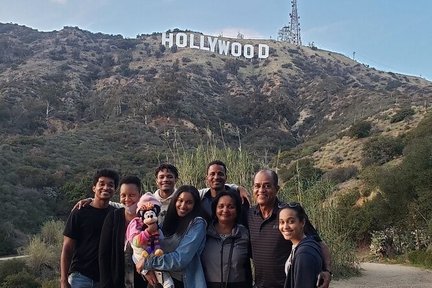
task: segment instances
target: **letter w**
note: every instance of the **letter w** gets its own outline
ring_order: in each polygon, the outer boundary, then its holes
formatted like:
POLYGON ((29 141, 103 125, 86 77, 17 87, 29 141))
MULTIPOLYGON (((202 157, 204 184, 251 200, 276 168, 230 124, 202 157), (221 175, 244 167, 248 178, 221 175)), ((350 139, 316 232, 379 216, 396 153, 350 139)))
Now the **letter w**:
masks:
POLYGON ((230 43, 229 41, 219 40, 218 41, 218 48, 219 54, 223 54, 227 55, 229 51, 229 47, 230 43))

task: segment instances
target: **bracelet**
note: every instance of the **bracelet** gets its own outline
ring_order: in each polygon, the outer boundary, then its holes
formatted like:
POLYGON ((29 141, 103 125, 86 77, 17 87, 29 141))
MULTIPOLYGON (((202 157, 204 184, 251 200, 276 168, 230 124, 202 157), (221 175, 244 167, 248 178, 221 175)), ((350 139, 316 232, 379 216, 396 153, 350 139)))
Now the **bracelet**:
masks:
POLYGON ((322 272, 328 272, 329 273, 331 277, 333 277, 333 273, 329 270, 326 268, 322 270, 324 271, 322 272))

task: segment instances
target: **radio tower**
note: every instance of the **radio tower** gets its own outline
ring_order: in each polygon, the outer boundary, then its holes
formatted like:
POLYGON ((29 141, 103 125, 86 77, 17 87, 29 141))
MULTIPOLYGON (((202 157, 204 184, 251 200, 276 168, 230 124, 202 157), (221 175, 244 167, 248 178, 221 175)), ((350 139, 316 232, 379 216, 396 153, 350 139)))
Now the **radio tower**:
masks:
POLYGON ((298 16, 297 7, 297 0, 293 0, 291 1, 292 5, 292 12, 288 15, 290 15, 290 25, 282 27, 279 31, 278 36, 279 41, 283 41, 300 46, 301 44, 300 25, 299 21, 300 17, 298 16))

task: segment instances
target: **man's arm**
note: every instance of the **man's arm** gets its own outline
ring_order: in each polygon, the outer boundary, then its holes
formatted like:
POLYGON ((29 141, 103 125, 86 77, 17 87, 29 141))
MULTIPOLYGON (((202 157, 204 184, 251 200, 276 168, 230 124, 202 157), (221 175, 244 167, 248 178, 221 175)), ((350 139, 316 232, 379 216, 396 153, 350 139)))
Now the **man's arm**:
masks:
MULTIPOLYGON (((76 210, 91 204, 93 200, 93 198, 86 198, 81 200, 80 200, 75 204, 71 210, 72 211, 76 210)), ((124 207, 123 204, 116 202, 109 201, 109 205, 115 208, 120 208, 124 207)))
POLYGON ((249 206, 251 206, 251 198, 250 194, 245 187, 241 186, 237 186, 239 187, 237 188, 239 192, 242 199, 242 203, 247 202, 249 203, 249 206))
POLYGON ((225 184, 228 186, 232 189, 237 190, 239 193, 243 204, 246 200, 249 204, 249 206, 250 206, 252 202, 251 200, 251 196, 250 194, 245 187, 234 184, 225 184))
POLYGON ((331 280, 331 259, 330 250, 326 243, 322 241, 318 243, 320 244, 325 267, 324 268, 324 272, 323 270, 320 274, 324 281, 323 281, 322 285, 317 288, 328 288, 331 280))
POLYGON ((70 286, 68 282, 68 274, 72 258, 73 253, 75 248, 76 241, 73 239, 66 236, 64 236, 60 262, 61 273, 61 277, 60 281, 61 285, 61 288, 70 288, 70 286))

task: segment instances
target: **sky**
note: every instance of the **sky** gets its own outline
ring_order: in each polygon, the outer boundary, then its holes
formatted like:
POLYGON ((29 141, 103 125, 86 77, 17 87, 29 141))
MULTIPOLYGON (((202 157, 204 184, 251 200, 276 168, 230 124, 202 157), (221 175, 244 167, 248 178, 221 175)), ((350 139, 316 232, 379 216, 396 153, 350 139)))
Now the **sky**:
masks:
MULTIPOLYGON (((289 23, 289 15, 291 11, 291 0, 0 0, 0 22, 21 24, 42 31, 60 30, 65 26, 72 26, 95 33, 99 32, 116 35, 120 34, 127 38, 134 38, 138 35, 165 31, 176 28, 195 31, 217 36, 236 37, 240 31, 246 38, 261 39, 277 39, 278 30, 289 23)), ((297 0, 298 13, 300 17, 301 37, 304 46, 313 42, 318 48, 340 53, 377 69, 421 77, 432 81, 432 58, 430 54, 432 50, 432 0, 297 0)))

